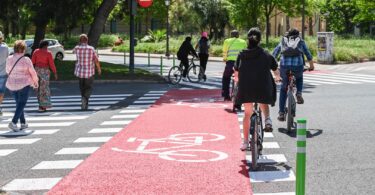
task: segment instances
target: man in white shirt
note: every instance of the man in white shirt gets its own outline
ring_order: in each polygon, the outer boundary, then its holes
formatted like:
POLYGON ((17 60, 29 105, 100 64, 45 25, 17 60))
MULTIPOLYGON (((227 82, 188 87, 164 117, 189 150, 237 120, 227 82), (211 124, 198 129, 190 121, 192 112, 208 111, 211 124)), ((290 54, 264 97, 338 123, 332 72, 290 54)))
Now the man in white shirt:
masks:
MULTIPOLYGON (((8 57, 9 53, 8 47, 4 42, 3 44, 4 36, 3 34, 0 30, 0 106, 2 105, 5 89, 5 85, 7 77, 6 70, 6 61, 8 57)), ((2 113, 1 106, 0 109, 0 115, 2 115, 2 113)))

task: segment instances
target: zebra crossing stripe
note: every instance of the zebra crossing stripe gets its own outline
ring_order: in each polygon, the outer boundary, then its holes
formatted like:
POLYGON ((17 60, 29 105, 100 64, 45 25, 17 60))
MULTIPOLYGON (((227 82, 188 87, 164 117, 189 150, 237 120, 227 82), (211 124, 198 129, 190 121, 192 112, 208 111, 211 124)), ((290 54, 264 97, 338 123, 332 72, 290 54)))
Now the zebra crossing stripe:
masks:
POLYGON ((335 73, 335 74, 332 75, 335 77, 346 78, 350 79, 354 79, 359 81, 368 82, 375 82, 375 77, 369 77, 354 75, 344 75, 335 73))
POLYGON ((126 125, 130 123, 132 121, 125 120, 121 120, 123 121, 105 121, 99 125, 103 126, 116 125, 126 125))
MULTIPOLYGON (((126 99, 124 98, 120 98, 114 97, 116 98, 90 98, 90 102, 97 101, 120 101, 126 99)), ((64 102, 68 101, 73 102, 81 102, 81 98, 71 98, 67 99, 52 99, 51 101, 53 105, 57 102, 64 102)), ((34 103, 38 102, 38 100, 34 98, 30 98, 28 101, 28 103, 34 103)), ((16 102, 12 99, 7 99, 2 102, 4 103, 14 103, 16 102)))
POLYGON ((375 83, 375 80, 362 78, 360 77, 350 77, 341 75, 337 75, 331 74, 332 75, 324 74, 322 75, 327 75, 331 78, 337 79, 340 80, 355 81, 360 82, 375 83))
POLYGON ((317 75, 313 75, 312 74, 308 75, 307 77, 307 75, 303 78, 309 79, 307 80, 320 81, 327 81, 337 83, 337 82, 341 83, 352 84, 359 84, 359 82, 346 81, 346 80, 334 78, 332 79, 329 77, 322 77, 317 75))
POLYGON ((330 82, 320 81, 316 81, 305 78, 303 79, 305 83, 318 85, 323 84, 327 84, 334 85, 339 84, 341 83, 330 82))
POLYGON ((134 101, 134 104, 152 104, 156 102, 156 100, 137 100, 139 101, 134 101))
POLYGON ((114 115, 110 118, 113 119, 134 119, 138 117, 140 115, 138 114, 133 114, 129 115, 114 115))
POLYGON ((58 183, 62 178, 33 178, 31 179, 15 179, 13 180, 9 183, 5 185, 2 189, 6 191, 22 191, 41 190, 48 190, 50 189, 58 183))
MULTIPOLYGON (((37 117, 29 117, 28 116, 27 121, 55 121, 78 120, 82 120, 87 118, 90 116, 45 116, 41 116, 37 117)), ((9 122, 13 119, 10 118, 2 121, 9 122)))
MULTIPOLYGON (((283 163, 287 162, 287 161, 286 157, 282 154, 270 154, 268 155, 260 155, 258 160, 257 162, 261 164, 268 163, 283 163)), ((246 155, 246 159, 250 164, 252 161, 252 156, 250 155, 246 155)))
POLYGON ((250 177, 250 182, 253 183, 258 183, 263 182, 261 183, 268 182, 266 183, 273 182, 294 181, 296 179, 294 174, 293 171, 287 170, 283 170, 279 171, 259 171, 251 172, 249 173, 250 177))
MULTIPOLYGON (((50 135, 55 133, 59 131, 59 129, 49 129, 51 130, 45 129, 47 130, 31 130, 34 132, 31 134, 36 135, 50 135)), ((0 135, 12 135, 13 133, 13 135, 15 134, 11 131, 0 131, 0 135)))
POLYGON ((295 195, 295 192, 282 192, 278 193, 256 193, 252 195, 295 195))
MULTIPOLYGON (((81 106, 63 106, 61 107, 53 107, 49 109, 49 111, 62 110, 66 111, 69 110, 81 110, 81 106)), ((110 106, 89 106, 89 109, 92 110, 99 110, 106 109, 110 106)), ((27 107, 23 110, 28 111, 34 111, 38 110, 38 107, 27 107)), ((5 108, 1 110, 8 112, 13 111, 11 112, 15 111, 15 108, 5 108)), ((90 112, 92 111, 87 111, 90 112)))
POLYGON ((94 153, 98 148, 99 150, 99 147, 78 147, 74 148, 63 148, 54 154, 57 155, 68 155, 85 154, 90 154, 94 153))
POLYGON ((271 149, 280 148, 279 144, 276 142, 263 142, 263 148, 267 149, 271 149))
POLYGON ((338 75, 354 76, 358 76, 362 78, 375 79, 375 76, 363 74, 357 74, 343 73, 334 73, 338 75))
POLYGON ((187 82, 181 82, 181 85, 191 86, 194 87, 208 89, 218 89, 218 87, 210 86, 211 85, 198 84, 187 82))
POLYGON ((158 94, 163 94, 167 92, 168 91, 163 90, 161 91, 150 91, 147 93, 151 94, 149 93, 158 94))
POLYGON ((19 149, 0 149, 0 157, 9 155, 10 154, 17 151, 19 149))
POLYGON ((140 97, 139 100, 157 100, 161 97, 140 97))
POLYGON ((162 94, 156 94, 150 93, 152 94, 144 94, 144 96, 148 96, 149 98, 149 96, 156 97, 162 97, 160 96, 164 95, 164 93, 162 94))
POLYGON ((135 109, 131 110, 123 110, 119 112, 121 113, 125 113, 123 114, 127 113, 125 114, 130 113, 142 113, 146 110, 144 109, 135 109))
POLYGON ((3 139, 0 141, 0 145, 21 145, 32 144, 42 139, 40 138, 32 138, 30 139, 3 139))
POLYGON ((36 170, 44 170, 61 169, 73 169, 79 165, 84 160, 61 160, 57 161, 43 161, 31 168, 31 169, 36 170))
MULTIPOLYGON (((29 127, 61 127, 70 126, 74 124, 76 122, 55 122, 53 123, 28 123, 29 127)), ((8 123, 4 124, 0 124, 0 128, 6 128, 8 127, 8 123)))
POLYGON ((82 137, 77 139, 73 142, 76 143, 96 143, 107 142, 113 137, 82 137))
POLYGON ((123 129, 121 128, 95 128, 90 131, 87 133, 116 133, 121 131, 123 129))

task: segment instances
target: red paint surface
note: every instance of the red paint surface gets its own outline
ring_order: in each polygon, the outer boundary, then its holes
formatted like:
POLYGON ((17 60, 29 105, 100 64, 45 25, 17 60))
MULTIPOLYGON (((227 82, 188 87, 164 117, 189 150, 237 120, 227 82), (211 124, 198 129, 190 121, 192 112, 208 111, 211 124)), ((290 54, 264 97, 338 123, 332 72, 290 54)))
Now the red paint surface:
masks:
POLYGON ((151 6, 153 2, 153 0, 138 0, 139 5, 142 7, 146 8, 151 6))
MULTIPOLYGON (((237 116, 226 111, 222 106, 226 105, 231 108, 230 102, 210 102, 209 99, 213 97, 220 99, 220 90, 192 90, 190 91, 171 91, 166 94, 149 109, 136 119, 117 135, 88 158, 55 186, 48 194, 173 194, 252 194, 248 173, 244 163, 245 154, 239 150, 241 141, 237 116), (203 141, 201 145, 183 149, 200 149, 218 151, 228 154, 227 158, 223 160, 208 162, 193 163, 165 160, 154 154, 130 153, 114 151, 113 148, 118 148, 122 150, 135 150, 139 145, 140 141, 128 142, 129 138, 134 137, 144 139, 164 138, 174 134, 182 133, 204 133, 219 134, 225 136, 223 140, 207 142, 203 141), (205 101, 204 108, 196 107, 190 107, 190 102, 201 102, 205 101), (171 99, 177 101, 182 99, 190 101, 177 106, 171 99), (193 98, 200 98, 199 100, 193 98)), ((147 148, 177 146, 171 143, 150 144, 147 148)), ((214 153, 207 153, 201 158, 208 158, 215 157, 214 153)))

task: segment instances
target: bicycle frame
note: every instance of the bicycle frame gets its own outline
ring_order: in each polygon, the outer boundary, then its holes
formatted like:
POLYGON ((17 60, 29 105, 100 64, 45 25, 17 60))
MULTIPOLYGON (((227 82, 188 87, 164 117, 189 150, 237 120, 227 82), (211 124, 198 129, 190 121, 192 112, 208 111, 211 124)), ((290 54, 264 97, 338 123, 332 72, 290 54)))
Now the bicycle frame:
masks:
POLYGON ((296 102, 294 96, 294 88, 296 84, 296 79, 294 75, 293 71, 290 70, 288 73, 288 77, 287 96, 287 105, 288 103, 287 110, 287 130, 290 132, 294 124, 294 118, 296 114, 296 102))
POLYGON ((251 134, 251 141, 252 161, 252 168, 255 169, 257 168, 257 160, 259 159, 259 155, 260 155, 263 148, 262 143, 263 143, 264 131, 263 133, 262 114, 261 110, 259 107, 258 102, 254 104, 253 112, 252 116, 250 118, 250 128, 249 137, 251 134))

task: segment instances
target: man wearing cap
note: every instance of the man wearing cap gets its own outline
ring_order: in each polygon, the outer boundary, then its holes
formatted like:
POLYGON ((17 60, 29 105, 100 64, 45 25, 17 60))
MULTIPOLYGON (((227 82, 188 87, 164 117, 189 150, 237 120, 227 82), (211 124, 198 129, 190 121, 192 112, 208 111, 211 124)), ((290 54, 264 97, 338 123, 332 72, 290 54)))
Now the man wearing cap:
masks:
MULTIPOLYGON (((3 34, 0 30, 0 106, 2 105, 5 89, 5 85, 7 77, 6 70, 6 59, 8 58, 9 52, 8 47, 4 42, 3 44, 4 36, 3 34)), ((0 109, 0 115, 2 115, 2 113, 1 106, 0 109)))
POLYGON ((222 80, 222 97, 224 97, 224 101, 229 101, 231 100, 229 90, 231 77, 234 72, 233 68, 238 55, 240 51, 241 51, 247 47, 246 41, 242 39, 239 38, 239 33, 236 29, 231 32, 231 38, 225 40, 223 46, 223 59, 226 64, 225 69, 223 73, 222 80))

